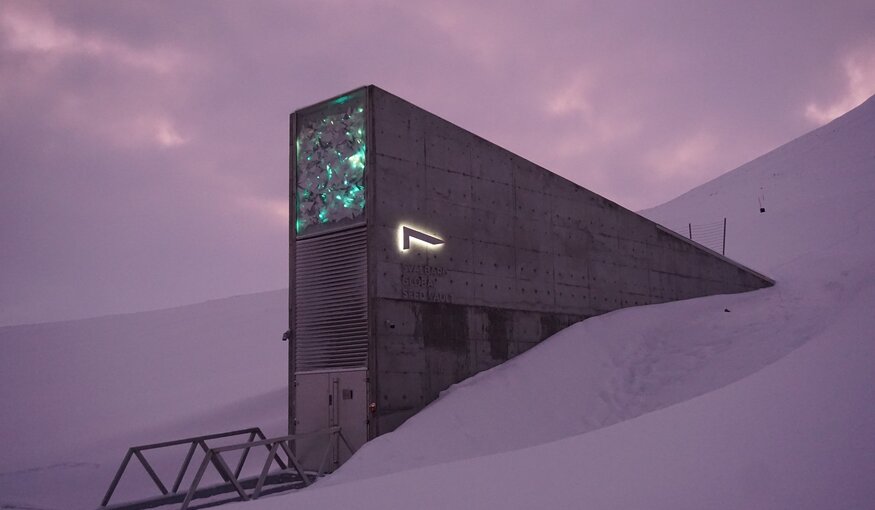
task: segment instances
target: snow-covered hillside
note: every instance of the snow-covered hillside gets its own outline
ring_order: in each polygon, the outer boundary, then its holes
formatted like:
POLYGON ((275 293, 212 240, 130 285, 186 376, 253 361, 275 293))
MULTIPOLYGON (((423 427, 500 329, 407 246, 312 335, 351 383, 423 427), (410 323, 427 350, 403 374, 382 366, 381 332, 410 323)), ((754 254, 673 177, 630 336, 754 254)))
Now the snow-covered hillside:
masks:
MULTIPOLYGON (((258 425, 273 435, 285 433, 287 425, 287 345, 280 340, 287 321, 287 291, 274 291, 165 310, 74 321, 0 328, 0 508, 92 509, 97 506, 128 446, 258 425)), ((155 489, 140 471, 120 489, 120 496, 153 495, 155 489)), ((166 461, 178 470, 179 457, 166 461)))
MULTIPOLYGON (((875 508, 875 279, 875 97, 835 121, 645 214, 666 225, 708 222, 728 217, 727 255, 778 280, 776 287, 746 294, 721 296, 622 310, 578 323, 512 361, 460 383, 393 433, 370 442, 337 473, 304 491, 266 498, 239 508, 666 508, 875 508)), ((0 460, 0 504, 45 508, 95 508, 126 445, 253 424, 282 429, 285 416, 285 345, 277 341, 285 321, 285 294, 276 292, 157 312, 62 323, 0 329, 0 394, 3 404, 0 438, 7 456, 0 460), (102 438, 109 438, 100 448, 88 450, 102 438)), ((124 495, 147 491, 146 477, 129 482, 124 495)))

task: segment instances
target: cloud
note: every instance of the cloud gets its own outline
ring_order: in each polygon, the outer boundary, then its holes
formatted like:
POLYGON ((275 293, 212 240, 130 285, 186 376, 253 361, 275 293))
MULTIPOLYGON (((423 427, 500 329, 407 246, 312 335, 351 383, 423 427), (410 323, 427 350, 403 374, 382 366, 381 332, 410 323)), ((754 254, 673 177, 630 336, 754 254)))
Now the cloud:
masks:
POLYGON ((658 177, 665 179, 693 176, 709 166, 719 147, 715 137, 705 132, 700 132, 682 138, 671 146, 657 149, 651 152, 647 159, 651 169, 655 171, 658 177))
POLYGON ((171 117, 163 113, 146 113, 131 117, 123 116, 101 129, 101 136, 111 139, 118 145, 125 147, 138 147, 154 145, 164 148, 174 148, 187 143, 189 139, 182 136, 171 117))
POLYGON ((153 127, 156 141, 161 145, 165 147, 172 147, 184 144, 187 140, 182 137, 169 119, 165 118, 159 118, 153 127))
POLYGON ((0 82, 4 97, 0 109, 7 110, 15 107, 13 97, 17 96, 18 102, 31 100, 57 124, 82 133, 89 133, 103 142, 126 148, 147 147, 173 148, 187 143, 190 138, 182 134, 176 121, 163 104, 173 104, 172 100, 155 100, 180 95, 178 83, 188 76, 193 66, 180 67, 182 63, 190 60, 184 53, 168 45, 154 44, 140 47, 98 31, 73 28, 59 22, 50 14, 38 8, 39 4, 9 4, 0 6, 0 47, 8 58, 22 62, 16 72, 7 74, 0 82))
POLYGON ((289 222, 289 201, 286 199, 275 199, 263 197, 249 196, 237 196, 237 203, 245 210, 253 211, 261 217, 271 221, 271 223, 278 223, 284 226, 288 226, 289 222))
POLYGON ((565 116, 575 114, 580 114, 587 115, 592 113, 592 106, 591 101, 588 97, 589 90, 592 86, 592 78, 581 72, 579 72, 566 82, 548 94, 545 103, 546 113, 556 116, 565 116))
POLYGON ((505 58, 506 54, 502 50, 503 42, 505 38, 503 31, 498 28, 499 20, 495 19, 493 23, 483 24, 483 18, 494 14, 494 10, 466 2, 460 3, 443 1, 430 3, 427 7, 417 4, 408 11, 411 15, 417 16, 433 26, 454 46, 456 50, 474 59, 483 65, 490 66, 499 58, 505 58))
POLYGON ((99 94, 95 94, 90 91, 76 92, 68 91, 60 94, 54 107, 53 116, 56 123, 68 129, 87 134, 103 143, 108 143, 123 149, 132 149, 150 147, 157 147, 166 149, 179 147, 189 142, 191 138, 183 135, 172 116, 155 105, 133 106, 127 111, 119 106, 125 103, 125 95, 118 96, 99 94))
POLYGON ((85 56, 111 60, 136 68, 144 69, 159 74, 168 74, 177 69, 184 59, 178 52, 163 48, 139 49, 118 40, 101 35, 82 33, 58 24, 47 13, 29 9, 15 9, 11 3, 0 10, 0 25, 3 29, 5 44, 13 51, 33 54, 38 56, 63 58, 85 56))
POLYGON ((824 105, 811 102, 806 106, 805 115, 811 121, 819 125, 824 124, 838 117, 859 105, 875 93, 875 43, 870 43, 852 52, 843 59, 842 65, 846 80, 846 86, 840 98, 831 103, 824 105))

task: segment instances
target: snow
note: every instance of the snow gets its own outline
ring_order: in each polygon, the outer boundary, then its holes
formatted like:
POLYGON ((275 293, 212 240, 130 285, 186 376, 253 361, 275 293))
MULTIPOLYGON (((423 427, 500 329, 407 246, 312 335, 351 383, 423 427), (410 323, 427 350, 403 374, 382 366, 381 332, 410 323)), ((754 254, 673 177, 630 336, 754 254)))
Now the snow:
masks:
POLYGON ((353 505, 360 509, 409 508, 615 508, 680 509, 725 508, 862 509, 875 505, 875 446, 871 435, 875 427, 875 408, 871 401, 875 347, 859 317, 871 313, 871 299, 875 299, 871 286, 829 328, 780 361, 740 381, 700 397, 605 428, 534 447, 421 468, 262 500, 246 508, 267 509, 343 508, 353 505))
MULTIPOLYGON (((260 425, 270 435, 286 434, 287 382, 287 345, 280 340, 287 321, 287 291, 275 291, 165 310, 74 321, 0 328, 0 400, 4 409, 0 418, 0 506, 12 504, 54 509, 96 508, 128 446, 260 425)), ((155 490, 145 476, 120 489, 120 501, 125 495, 150 494, 155 490)), ((184 451, 172 460, 176 470, 184 451)))
MULTIPOLYGON (((394 432, 368 443, 338 472, 306 490, 242 504, 251 509, 360 507, 364 508, 748 508, 875 509, 875 227, 875 97, 839 119, 644 214, 668 226, 728 219, 727 255, 778 280, 775 287, 751 293, 711 297, 617 311, 576 324, 515 359, 449 388, 442 397, 394 432), (764 197, 765 213, 759 213, 759 197, 764 197)), ((278 341, 284 328, 286 295, 279 291, 163 311, 53 324, 0 328, 0 394, 4 408, 0 429, 4 454, 0 461, 0 504, 45 508, 95 508, 127 445, 256 424, 281 432, 285 417, 285 345, 278 341)), ((145 476, 129 481, 124 497, 149 490, 145 476)))

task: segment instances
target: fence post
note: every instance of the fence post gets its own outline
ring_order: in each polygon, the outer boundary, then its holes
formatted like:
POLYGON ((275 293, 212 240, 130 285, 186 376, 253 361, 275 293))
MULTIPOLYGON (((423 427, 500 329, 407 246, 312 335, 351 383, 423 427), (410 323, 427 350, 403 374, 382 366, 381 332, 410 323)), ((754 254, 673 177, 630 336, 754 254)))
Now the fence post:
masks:
POLYGON ((691 223, 688 223, 689 235, 689 239, 692 240, 692 232, 691 223))
POLYGON ((727 221, 726 217, 724 217, 723 226, 723 238, 722 249, 722 253, 725 257, 725 253, 726 233, 726 229, 727 221))

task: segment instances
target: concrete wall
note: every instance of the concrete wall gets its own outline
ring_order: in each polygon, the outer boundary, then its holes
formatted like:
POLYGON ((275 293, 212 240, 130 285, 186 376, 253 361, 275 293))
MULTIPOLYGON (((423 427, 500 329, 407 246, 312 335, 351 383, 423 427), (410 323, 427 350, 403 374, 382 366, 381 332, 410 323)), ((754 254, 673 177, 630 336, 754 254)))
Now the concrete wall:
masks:
POLYGON ((382 90, 372 86, 368 221, 373 328, 372 394, 377 404, 376 434, 387 433, 432 400, 449 385, 513 357, 574 322, 615 309, 721 293, 745 292, 770 285, 772 281, 697 245, 620 206, 382 90), (397 234, 400 223, 435 234, 447 242, 438 249, 415 246, 406 252, 399 251, 397 234))

